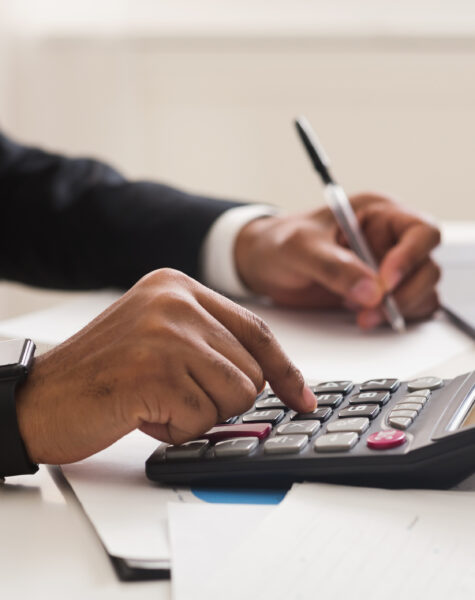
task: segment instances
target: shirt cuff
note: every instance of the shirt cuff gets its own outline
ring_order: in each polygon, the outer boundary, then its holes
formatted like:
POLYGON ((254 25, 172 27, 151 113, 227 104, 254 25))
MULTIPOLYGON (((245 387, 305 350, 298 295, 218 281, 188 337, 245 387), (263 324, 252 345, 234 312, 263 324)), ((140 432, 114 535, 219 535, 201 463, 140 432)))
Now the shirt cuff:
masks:
POLYGON ((250 298, 253 294, 240 279, 237 271, 234 254, 235 242, 240 231, 247 223, 258 218, 272 216, 279 213, 277 208, 268 205, 258 204, 252 204, 229 209, 216 219, 205 237, 201 251, 201 279, 205 285, 226 295, 241 298, 250 298))

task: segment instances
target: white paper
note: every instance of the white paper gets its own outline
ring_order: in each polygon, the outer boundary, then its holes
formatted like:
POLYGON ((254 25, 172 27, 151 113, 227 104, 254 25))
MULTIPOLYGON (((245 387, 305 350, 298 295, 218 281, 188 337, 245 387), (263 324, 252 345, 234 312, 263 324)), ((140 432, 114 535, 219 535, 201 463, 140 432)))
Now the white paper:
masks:
POLYGON ((398 377, 405 380, 422 373, 430 374, 433 367, 452 357, 465 351, 474 345, 470 338, 441 316, 430 321, 409 325, 406 333, 398 334, 386 327, 367 332, 360 330, 354 322, 354 317, 348 313, 283 310, 275 308, 248 304, 247 307, 256 312, 267 322, 286 352, 309 380, 348 379, 359 381, 377 377, 398 377))
POLYGON ((167 502, 178 500, 177 491, 170 487, 162 487, 149 481, 145 474, 145 461, 158 445, 156 440, 136 430, 107 449, 83 461, 61 467, 64 473, 107 550, 111 554, 119 557, 140 560, 162 560, 170 557, 167 527, 167 502))
POLYGON ((174 600, 197 600, 197 590, 203 589, 215 573, 219 572, 232 552, 276 507, 252 505, 187 504, 169 503, 168 509, 170 540, 172 552, 172 590, 174 600))
POLYGON ((30 313, 9 319, 0 321, 0 337, 24 337, 32 339, 36 343, 42 344, 57 345, 77 332, 120 297, 117 292, 109 291, 95 292, 89 294, 82 294, 78 298, 50 308, 30 313))
POLYGON ((196 590, 196 596, 214 600, 221 600, 226 588, 226 600, 240 600, 249 596, 261 600, 299 600, 318 597, 327 600, 346 600, 350 598, 372 600, 394 600, 418 598, 472 600, 475 593, 475 521, 473 517, 475 492, 444 492, 421 490, 396 491, 315 484, 296 484, 284 500, 240 546, 229 558, 224 568, 219 571, 204 589, 196 590))

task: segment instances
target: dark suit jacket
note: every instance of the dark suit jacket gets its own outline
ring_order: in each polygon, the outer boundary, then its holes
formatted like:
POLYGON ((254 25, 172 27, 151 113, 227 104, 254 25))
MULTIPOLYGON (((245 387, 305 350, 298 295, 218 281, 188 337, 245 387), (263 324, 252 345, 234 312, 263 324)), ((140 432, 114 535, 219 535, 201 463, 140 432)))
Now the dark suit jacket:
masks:
POLYGON ((175 268, 197 278, 199 253, 202 242, 213 221, 226 210, 238 204, 188 194, 158 183, 128 181, 110 166, 95 160, 84 158, 70 158, 19 145, 0 133, 0 196, 1 218, 0 247, 0 277, 45 287, 69 289, 88 289, 110 286, 127 288, 145 273, 163 266, 175 268))

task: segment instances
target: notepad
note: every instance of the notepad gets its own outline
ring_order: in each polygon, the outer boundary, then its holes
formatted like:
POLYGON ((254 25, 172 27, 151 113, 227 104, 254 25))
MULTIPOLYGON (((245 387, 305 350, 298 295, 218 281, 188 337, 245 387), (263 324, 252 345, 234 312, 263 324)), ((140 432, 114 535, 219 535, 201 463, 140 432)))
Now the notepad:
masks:
POLYGON ((226 600, 239 600, 249 597, 265 600, 299 600, 314 598, 334 600, 362 599, 366 600, 439 599, 473 600, 475 593, 475 493, 467 492, 412 490, 401 491, 346 487, 321 484, 296 484, 281 503, 229 558, 225 567, 214 576, 206 588, 196 593, 210 600, 221 600, 226 589, 226 600))

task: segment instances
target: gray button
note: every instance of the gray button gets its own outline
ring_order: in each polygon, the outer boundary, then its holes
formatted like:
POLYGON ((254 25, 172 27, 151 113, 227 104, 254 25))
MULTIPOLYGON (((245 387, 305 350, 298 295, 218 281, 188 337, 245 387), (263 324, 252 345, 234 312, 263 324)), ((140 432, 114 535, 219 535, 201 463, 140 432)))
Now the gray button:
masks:
POLYGON ((316 433, 321 427, 321 422, 316 420, 309 420, 305 421, 299 421, 283 424, 278 426, 276 430, 276 434, 279 435, 300 434, 304 434, 310 437, 316 433))
POLYGON ((360 391, 367 390, 384 390, 388 391, 393 392, 399 387, 400 381, 396 379, 372 379, 374 380, 369 380, 360 385, 360 391))
POLYGON ((316 397, 319 407, 329 407, 334 408, 339 406, 343 400, 343 394, 317 394, 316 397))
POLYGON ((339 418, 363 417, 367 417, 371 419, 376 417, 380 411, 379 405, 372 405, 357 404, 344 409, 339 412, 339 418))
POLYGON ((282 419, 285 414, 283 410, 272 409, 270 410, 260 410, 249 413, 244 415, 242 419, 242 423, 253 423, 262 422, 274 424, 278 423, 282 419))
POLYGON ((311 388, 315 394, 324 393, 329 393, 334 392, 346 394, 353 388, 353 383, 350 381, 331 381, 327 382, 322 382, 316 385, 311 388))
POLYGON ((401 417, 390 417, 388 421, 391 426, 397 429, 404 430, 408 428, 411 424, 412 423, 412 419, 411 418, 401 417))
POLYGON ((354 432, 344 432, 340 433, 334 433, 323 435, 317 438, 314 447, 317 452, 323 452, 348 451, 356 444, 359 438, 358 434, 354 432))
POLYGON ((408 410, 415 411, 419 413, 423 406, 421 403, 409 402, 402 402, 395 405, 394 410, 398 411, 401 410, 408 410))
POLYGON ((413 391, 417 391, 425 389, 432 390, 437 389, 443 386, 443 380, 439 378, 430 376, 428 377, 424 377, 413 380, 408 383, 408 390, 412 392, 413 391))
POLYGON ((390 395, 388 392, 366 391, 350 397, 349 402, 351 404, 377 404, 382 405, 386 404, 390 397, 390 395))
POLYGON ((349 418, 338 420, 328 424, 326 432, 330 433, 343 432, 355 432, 361 434, 365 432, 368 428, 370 422, 368 418, 360 417, 356 417, 352 418, 349 418))
POLYGON ((194 440, 178 446, 168 446, 166 449, 166 458, 170 460, 181 460, 196 459, 202 456, 209 445, 209 440, 194 440))
POLYGON ((259 441, 257 437, 243 437, 239 438, 235 438, 218 442, 214 445, 214 452, 217 457, 221 457, 244 456, 249 454, 258 447, 259 441))
POLYGON ((287 410, 288 408, 279 398, 275 397, 270 397, 256 401, 255 408, 258 409, 283 409, 287 410))
POLYGON ((283 435, 281 436, 274 437, 265 441, 264 446, 264 452, 267 454, 287 454, 300 452, 308 443, 308 435, 283 435))
POLYGON ((421 405, 422 407, 426 404, 427 400, 425 396, 417 396, 412 394, 402 397, 397 403, 397 405, 408 403, 415 403, 421 405))
POLYGON ((418 411, 414 410, 403 410, 395 409, 390 412, 390 417, 405 417, 413 419, 418 415, 418 411))
POLYGON ((428 389, 420 389, 408 395, 411 397, 415 396, 419 397, 423 396, 426 400, 427 399, 430 397, 431 393, 432 392, 428 389))

